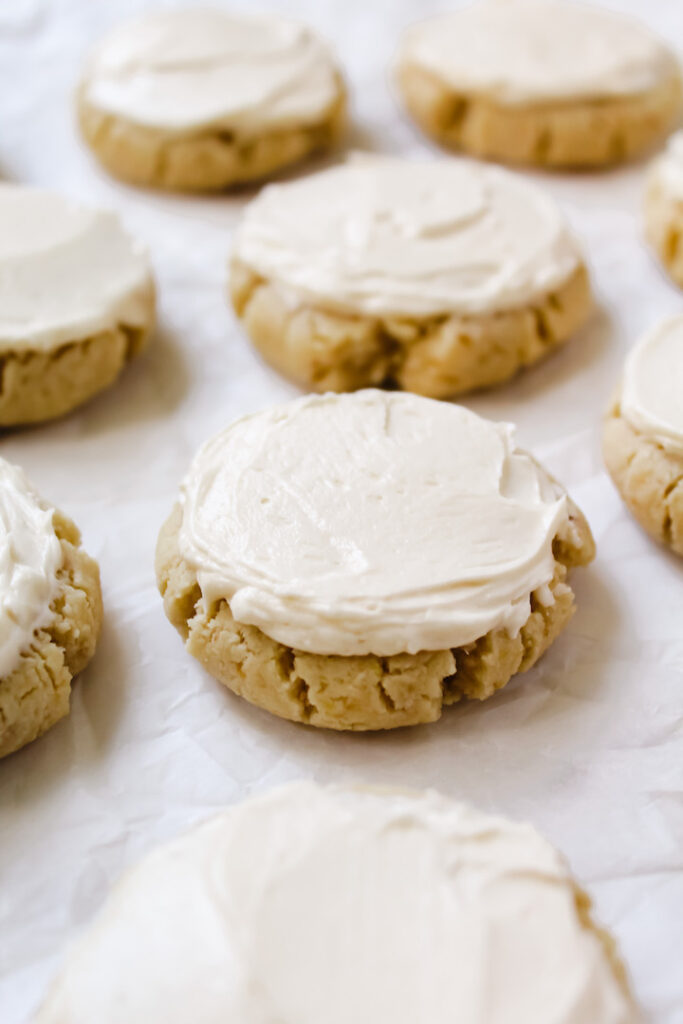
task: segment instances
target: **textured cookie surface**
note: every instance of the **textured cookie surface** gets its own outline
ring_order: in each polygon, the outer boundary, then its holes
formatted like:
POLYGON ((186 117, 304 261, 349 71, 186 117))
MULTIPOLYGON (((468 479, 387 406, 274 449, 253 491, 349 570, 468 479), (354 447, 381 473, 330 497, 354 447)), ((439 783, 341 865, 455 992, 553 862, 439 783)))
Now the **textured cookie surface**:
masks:
POLYGON ((94 653, 102 617, 102 608, 98 566, 80 547, 80 535, 72 522, 39 499, 20 470, 0 459, 0 539, 2 594, 0 601, 0 758, 34 740, 68 713, 71 681, 84 668, 94 653))
POLYGON ((683 556, 683 404, 680 397, 683 390, 683 317, 679 316, 662 324, 643 338, 630 353, 619 391, 606 416, 603 431, 603 450, 608 469, 627 506, 643 527, 656 539, 683 556))
POLYGON ((3 373, 0 394, 0 426, 11 426, 42 421, 66 413, 112 383, 128 360, 142 348, 154 320, 154 287, 147 257, 139 245, 126 234, 113 213, 78 206, 66 198, 45 191, 13 185, 0 185, 0 367, 3 373))
POLYGON ((277 368, 313 390, 347 390, 389 382, 436 398, 503 381, 568 338, 584 322, 591 307, 590 286, 579 250, 556 207, 542 192, 507 172, 449 161, 417 162, 386 158, 359 157, 344 165, 295 182, 266 188, 247 209, 234 244, 230 286, 232 302, 257 347, 277 368))
POLYGON ((656 160, 649 174, 645 200, 645 224, 647 237, 668 272, 679 287, 683 287, 683 132, 677 132, 669 141, 665 154, 656 160))
POLYGON ((396 1024, 549 1024, 634 1024, 638 1017, 612 940, 591 921, 589 900, 572 879, 565 861, 532 827, 483 814, 435 794, 338 787, 326 789, 302 781, 234 807, 148 857, 116 887, 92 927, 71 952, 35 1024, 120 1024, 123 1005, 127 1024, 206 1024, 231 1019, 246 1024, 332 1024, 392 1022, 396 1024))
POLYGON ((185 482, 182 500, 161 532, 157 552, 157 575, 168 617, 185 639, 187 648, 225 685, 255 703, 287 718, 336 729, 388 728, 438 719, 443 705, 469 697, 483 700, 537 660, 571 618, 574 597, 566 581, 567 567, 591 561, 594 544, 582 515, 527 455, 514 448, 510 428, 486 422, 465 410, 412 396, 369 391, 347 396, 304 399, 240 421, 202 448, 185 482))
POLYGON ((302 25, 271 15, 248 15, 204 8, 152 13, 119 26, 101 44, 87 64, 79 91, 78 106, 82 133, 102 163, 114 175, 137 184, 188 190, 216 189, 263 177, 335 142, 344 121, 345 88, 328 48, 302 25))
POLYGON ((648 149, 673 126, 681 108, 680 70, 673 54, 643 26, 615 13, 587 5, 551 0, 517 0, 512 4, 484 1, 418 24, 405 33, 397 63, 397 77, 406 106, 421 127, 443 144, 502 161, 557 166, 587 166, 614 163, 630 158, 648 149))

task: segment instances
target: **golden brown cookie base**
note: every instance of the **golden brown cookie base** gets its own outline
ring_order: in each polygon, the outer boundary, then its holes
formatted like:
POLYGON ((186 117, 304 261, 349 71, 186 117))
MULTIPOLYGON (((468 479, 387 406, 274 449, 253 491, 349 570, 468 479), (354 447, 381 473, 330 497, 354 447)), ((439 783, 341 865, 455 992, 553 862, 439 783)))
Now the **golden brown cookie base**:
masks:
POLYGON ((118 377, 125 365, 143 349, 148 336, 148 330, 121 325, 115 329, 103 332, 85 340, 64 344, 53 350, 21 349, 0 353, 0 427, 20 426, 45 421, 66 414, 112 384, 118 377))
POLYGON ((59 592, 52 606, 54 618, 49 626, 36 632, 30 648, 22 654, 20 664, 11 674, 0 679, 0 758, 8 755, 40 736, 68 713, 72 678, 87 665, 94 653, 102 621, 102 604, 98 565, 80 547, 80 532, 69 519, 57 512, 54 517, 55 531, 61 543, 64 563, 58 572, 59 592))
POLYGON ((448 315, 420 319, 400 318, 378 318, 327 311, 304 304, 292 310, 276 285, 260 277, 236 258, 231 261, 230 295, 234 307, 256 348, 270 365, 310 391, 350 391, 371 386, 394 386, 429 397, 444 398, 505 382, 523 368, 545 357, 583 325, 593 307, 588 271, 581 265, 564 285, 540 299, 534 306, 480 316, 448 315))
POLYGON ((78 103, 79 121, 82 135, 102 165, 112 176, 134 185, 177 191, 212 191, 263 179, 282 169, 335 144, 343 130, 346 110, 345 89, 340 79, 338 99, 317 124, 267 132, 250 138, 228 130, 207 130, 202 133, 175 136, 142 126, 97 109, 87 102, 81 92, 78 103))
POLYGON ((608 470, 627 507, 643 528, 658 541, 683 557, 683 457, 667 451, 660 445, 639 433, 622 417, 618 400, 612 404, 605 419, 603 429, 603 453, 608 470))
POLYGON ((645 225, 647 238, 670 276, 679 287, 683 288, 683 199, 678 199, 663 187, 655 170, 649 181, 645 201, 645 225))
POLYGON ((628 98, 512 106, 502 105, 482 95, 456 92, 436 75, 405 61, 398 70, 398 83, 405 104, 410 114, 424 132, 445 147, 464 151, 479 157, 507 163, 564 168, 587 168, 613 165, 630 160, 648 151, 673 128, 681 108, 681 80, 673 76, 652 92, 628 98))
POLYGON ((555 541, 556 572, 550 586, 555 602, 546 606, 532 593, 530 617, 518 635, 512 638, 505 630, 495 630, 465 648, 390 656, 324 656, 299 651, 274 641, 256 627, 236 623, 225 600, 212 608, 204 609, 196 574, 182 558, 177 544, 182 512, 178 504, 159 534, 156 559, 157 578, 167 616, 183 637, 187 649, 220 682, 252 703, 288 720, 339 730, 368 730, 387 729, 435 721, 441 716, 443 707, 466 698, 483 700, 493 695, 516 674, 532 667, 566 625, 574 612, 574 594, 566 582, 567 567, 589 563, 595 552, 588 524, 573 505, 565 528, 555 541))

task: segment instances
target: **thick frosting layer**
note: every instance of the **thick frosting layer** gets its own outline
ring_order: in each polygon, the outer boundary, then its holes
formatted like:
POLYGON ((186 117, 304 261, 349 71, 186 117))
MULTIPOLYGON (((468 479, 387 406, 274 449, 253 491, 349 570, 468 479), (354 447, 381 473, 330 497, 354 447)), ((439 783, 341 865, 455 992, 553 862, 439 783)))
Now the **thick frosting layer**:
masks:
POLYGON ((18 666, 21 654, 29 648, 36 630, 48 625, 53 616, 50 607, 58 588, 56 573, 62 564, 62 550, 53 526, 54 509, 46 505, 33 490, 22 470, 0 458, 0 681, 18 666))
POLYGON ((625 366, 621 400, 621 411, 624 418, 637 430, 673 453, 683 456, 683 316, 678 316, 663 323, 643 338, 630 353, 625 366))
POLYGON ((670 137, 664 154, 655 161, 652 174, 656 183, 676 201, 683 201, 683 131, 679 131, 670 137))
POLYGON ((201 448, 183 485, 180 547, 183 558, 196 571, 204 600, 209 606, 225 598, 236 621, 256 626, 273 639, 295 648, 322 654, 352 655, 372 653, 381 656, 463 646, 499 627, 516 634, 530 614, 530 593, 551 581, 555 566, 551 543, 566 512, 565 501, 532 459, 515 447, 513 427, 484 420, 464 408, 407 394, 371 390, 348 395, 311 396, 241 419, 201 448))
POLYGON ((591 100, 638 95, 656 88, 678 72, 677 60, 664 44, 641 24, 615 12, 577 2, 570 3, 559 0, 483 0, 465 8, 418 23, 404 34, 398 62, 418 66, 437 75, 454 90, 488 96, 498 102, 511 105, 564 100, 591 100))
POLYGON ((43 190, 0 183, 0 351, 16 351, 21 348, 49 350, 68 342, 81 340, 119 325, 146 326, 149 319, 150 294, 153 288, 149 264, 143 248, 125 233, 116 215, 110 212, 82 207, 63 197, 43 190))
POLYGON ((100 109, 147 127, 171 133, 213 128, 234 129, 243 134, 266 129, 315 123, 324 118, 340 94, 339 74, 326 46, 307 27, 274 15, 255 15, 202 8, 156 11, 119 26, 103 41, 86 67, 83 86, 85 100, 100 109))
POLYGON ((573 884, 563 859, 530 827, 485 815, 430 792, 425 794, 322 787, 300 782, 236 807, 148 857, 119 884, 89 932, 73 951, 35 1024, 209 1024, 388 1024, 634 1024, 637 1014, 619 985, 598 936, 579 921, 573 884))
POLYGON ((392 158, 360 157, 344 165, 293 182, 267 186, 248 207, 236 239, 234 257, 282 288, 293 303, 308 301, 324 307, 374 315, 425 316, 449 313, 484 313, 523 306, 565 283, 578 266, 581 258, 556 206, 540 191, 517 176, 498 169, 452 159, 418 162, 392 158))

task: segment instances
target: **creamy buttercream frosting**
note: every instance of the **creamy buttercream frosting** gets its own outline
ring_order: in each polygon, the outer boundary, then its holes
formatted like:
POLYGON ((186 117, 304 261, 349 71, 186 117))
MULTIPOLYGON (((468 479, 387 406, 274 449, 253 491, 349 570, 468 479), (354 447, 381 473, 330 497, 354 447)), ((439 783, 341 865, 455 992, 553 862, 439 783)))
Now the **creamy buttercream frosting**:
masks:
POLYGON ((153 288, 149 264, 143 248, 125 232, 115 213, 83 207, 62 196, 39 189, 0 183, 0 351, 16 351, 21 348, 47 350, 120 326, 145 327, 149 319, 150 293, 153 288))
POLYGON ((577 2, 569 3, 558 0, 486 0, 418 23, 406 32, 399 53, 399 63, 412 64, 436 75, 454 90, 483 95, 503 104, 530 104, 552 101, 609 99, 648 93, 678 73, 677 61, 669 49, 643 25, 619 13, 577 2))
POLYGON ((235 240, 234 257, 279 287, 292 303, 306 301, 328 308, 375 315, 429 316, 450 313, 485 313, 527 305, 567 281, 580 263, 579 252, 556 206, 544 193, 514 174, 462 160, 410 161, 406 159, 362 156, 344 165, 289 183, 269 185, 248 206, 235 240))
POLYGON ((309 396, 238 421, 201 448, 183 485, 180 548, 183 559, 195 570, 206 607, 226 599, 236 621, 257 626, 270 637, 292 647, 321 654, 382 656, 463 646, 500 627, 515 635, 529 617, 531 591, 543 591, 555 572, 552 541, 566 514, 566 499, 527 454, 516 448, 511 425, 490 422, 460 407, 407 394, 371 390, 344 395, 309 396))
POLYGON ((45 1024, 226 1024, 454 1024, 635 1024, 637 1016, 597 934, 578 917, 574 884, 563 858, 531 827, 481 813, 435 794, 337 787, 327 789, 302 781, 234 807, 151 855, 125 876, 88 932, 73 950, 36 1021, 45 1024))
POLYGON ((257 15, 204 8, 156 11, 118 26, 101 44, 86 67, 82 88, 85 100, 100 109, 147 127, 174 134, 212 128, 250 133, 272 128, 294 127, 323 120, 340 95, 340 77, 328 49, 309 29, 291 20, 272 15, 257 15))
POLYGON ((62 564, 62 550, 53 525, 54 510, 39 498, 21 469, 0 458, 0 679, 15 671, 22 655, 31 645, 35 631, 48 625, 54 615, 49 608, 58 590, 57 573, 62 564))
POLYGON ((678 316, 665 322, 646 335, 629 354, 625 366, 620 405, 622 415, 637 431, 674 453, 683 456, 683 316, 678 316))
POLYGON ((677 202, 683 201, 683 130, 673 134, 668 141, 666 149, 662 156, 655 161, 652 173, 656 183, 677 202))

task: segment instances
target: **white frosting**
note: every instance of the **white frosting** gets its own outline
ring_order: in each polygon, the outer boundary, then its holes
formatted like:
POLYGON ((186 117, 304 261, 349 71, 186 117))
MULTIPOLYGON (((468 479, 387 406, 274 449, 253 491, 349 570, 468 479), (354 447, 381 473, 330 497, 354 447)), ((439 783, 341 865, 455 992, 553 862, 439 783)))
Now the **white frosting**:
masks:
POLYGON ((529 456, 515 448, 513 427, 489 422, 461 407, 406 394, 370 390, 348 395, 309 396, 240 420, 201 448, 184 483, 180 547, 183 558, 194 568, 207 606, 225 598, 236 621, 257 626, 270 637, 292 647, 321 654, 353 655, 371 653, 382 656, 456 647, 470 643, 497 627, 516 633, 530 616, 530 593, 548 583, 555 572, 551 543, 566 512, 565 500, 529 456))
POLYGON ((125 233, 116 215, 110 212, 82 207, 63 197, 43 190, 0 183, 0 351, 15 351, 22 347, 49 350, 68 342, 77 341, 120 325, 145 326, 149 319, 150 293, 153 287, 148 260, 142 248, 125 233))
POLYGON ((236 238, 234 257, 290 294, 291 301, 309 301, 325 307, 375 315, 429 316, 450 313, 485 313, 525 305, 566 282, 581 260, 555 203, 522 178, 498 169, 452 159, 418 162, 392 158, 362 157, 344 165, 293 182, 268 186, 248 206, 236 238))
POLYGON ((643 338, 630 353, 626 362, 621 397, 621 414, 638 431, 673 453, 683 456, 683 316, 678 316, 665 322, 643 338))
POLYGON ((683 131, 679 131, 670 137, 664 154, 655 161, 652 173, 655 183, 676 202, 683 202, 683 131))
POLYGON ((0 680, 15 670, 22 654, 29 648, 36 630, 48 625, 53 616, 50 606, 56 595, 58 585, 56 574, 62 563, 62 550, 53 526, 54 509, 45 504, 36 494, 21 470, 0 457, 0 680))
POLYGON ((104 40, 87 65, 83 85, 85 99, 94 106, 144 126, 173 134, 209 128, 237 129, 241 134, 276 128, 320 122, 338 98, 340 90, 339 76, 327 47, 310 31, 296 22, 273 15, 257 15, 200 8, 157 11, 120 25, 104 40))
POLYGON ((582 1024, 635 1024, 637 1013, 620 986, 598 937, 578 920, 573 883, 563 859, 530 827, 485 815, 431 792, 420 794, 297 783, 237 806, 149 856, 117 886, 95 923, 74 949, 35 1024, 222 1024, 582 1024))
POLYGON ((578 2, 570 3, 559 0, 482 0, 474 5, 423 21, 410 28, 403 38, 398 62, 418 66, 438 76, 454 90, 483 94, 502 104, 530 104, 550 101, 607 99, 642 94, 656 88, 678 72, 676 59, 666 46, 641 24, 617 13, 578 2))

